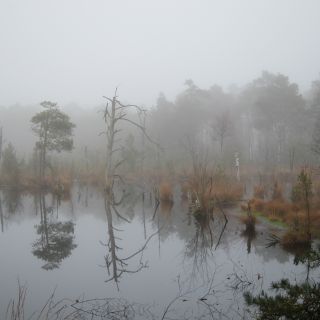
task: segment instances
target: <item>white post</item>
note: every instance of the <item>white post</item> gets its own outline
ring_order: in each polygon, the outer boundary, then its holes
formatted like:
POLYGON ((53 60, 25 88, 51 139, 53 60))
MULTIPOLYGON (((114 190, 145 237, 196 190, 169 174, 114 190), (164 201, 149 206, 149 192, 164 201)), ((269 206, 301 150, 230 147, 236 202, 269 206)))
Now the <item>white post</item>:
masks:
POLYGON ((239 154, 237 151, 235 154, 235 160, 236 176, 238 181, 240 181, 240 169, 239 158, 239 154))

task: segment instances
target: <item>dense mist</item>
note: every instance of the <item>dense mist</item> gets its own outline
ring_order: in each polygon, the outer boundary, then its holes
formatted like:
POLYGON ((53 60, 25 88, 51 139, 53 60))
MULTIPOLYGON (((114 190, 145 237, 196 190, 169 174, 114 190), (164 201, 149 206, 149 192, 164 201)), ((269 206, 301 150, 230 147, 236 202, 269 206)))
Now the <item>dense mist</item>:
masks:
POLYGON ((320 69, 319 60, 320 51, 318 31, 320 27, 318 16, 320 5, 317 0, 249 1, 214 1, 210 0, 198 1, 154 1, 142 0, 132 1, 94 0, 47 1, 37 0, 24 1, 12 0, 2 0, 0 4, 0 37, 1 41, 0 78, 0 105, 27 104, 36 104, 44 100, 57 101, 63 105, 74 102, 86 106, 99 105, 101 94, 110 95, 118 85, 121 89, 121 95, 128 101, 147 106, 153 106, 161 90, 172 100, 183 88, 184 81, 191 78, 200 88, 208 88, 215 83, 226 89, 235 83, 241 87, 258 76, 262 70, 288 75, 292 82, 298 83, 302 91, 308 89, 312 80, 317 78, 320 69))
POLYGON ((0 0, 0 319, 14 320, 183 319, 320 319, 320 36, 320 0, 200 0, 151 1, 147 0, 27 0, 0 0))

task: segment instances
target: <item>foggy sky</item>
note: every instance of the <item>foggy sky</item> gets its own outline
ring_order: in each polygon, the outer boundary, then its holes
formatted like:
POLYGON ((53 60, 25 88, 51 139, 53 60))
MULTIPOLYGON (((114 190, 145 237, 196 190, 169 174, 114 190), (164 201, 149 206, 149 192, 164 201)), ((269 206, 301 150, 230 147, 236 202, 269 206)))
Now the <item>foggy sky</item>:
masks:
POLYGON ((44 99, 66 104, 72 102, 90 106, 102 103, 101 95, 111 95, 117 85, 124 100, 148 106, 154 105, 160 90, 172 99, 182 88, 184 81, 190 78, 199 86, 205 88, 217 83, 227 88, 230 84, 236 83, 241 86, 259 76, 262 70, 286 74, 304 90, 310 86, 311 81, 319 77, 320 65, 320 0, 235 0, 231 1, 199 0, 85 0, 0 0, 0 105, 23 104, 37 104, 44 99))

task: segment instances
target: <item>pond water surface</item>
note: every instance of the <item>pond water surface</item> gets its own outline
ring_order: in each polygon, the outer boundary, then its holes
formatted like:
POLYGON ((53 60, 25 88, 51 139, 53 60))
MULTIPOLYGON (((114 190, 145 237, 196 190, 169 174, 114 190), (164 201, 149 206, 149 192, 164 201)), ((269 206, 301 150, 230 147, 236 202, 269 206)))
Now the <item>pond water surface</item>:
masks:
POLYGON ((188 206, 177 191, 173 206, 162 204, 158 205, 150 193, 131 187, 126 188, 126 194, 123 200, 112 213, 112 217, 107 214, 103 194, 92 187, 76 186, 69 199, 59 201, 52 195, 21 195, 8 191, 1 192, 0 273, 0 318, 3 320, 9 300, 17 296, 18 281, 27 287, 25 314, 30 315, 41 308, 54 291, 54 300, 66 299, 65 305, 79 306, 82 300, 108 299, 129 305, 136 311, 130 315, 134 318, 199 318, 244 319, 251 318, 243 301, 243 291, 256 293, 269 288, 271 282, 284 278, 296 281, 304 280, 306 275, 305 266, 293 264, 294 256, 278 247, 265 248, 270 234, 276 232, 263 224, 257 224, 255 234, 246 234, 238 217, 237 208, 226 208, 227 224, 221 212, 217 211, 212 219, 194 217, 189 211, 188 206))

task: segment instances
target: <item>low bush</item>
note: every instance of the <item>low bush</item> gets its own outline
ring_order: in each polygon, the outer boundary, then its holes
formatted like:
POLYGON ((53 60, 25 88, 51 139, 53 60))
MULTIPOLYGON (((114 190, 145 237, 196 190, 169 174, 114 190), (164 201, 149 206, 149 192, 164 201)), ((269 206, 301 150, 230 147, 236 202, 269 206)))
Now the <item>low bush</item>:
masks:
POLYGON ((254 192, 253 194, 254 198, 260 199, 264 199, 265 197, 265 188, 261 185, 259 185, 254 187, 254 192))
POLYGON ((159 189, 159 193, 160 201, 165 202, 173 202, 173 191, 172 186, 170 183, 166 182, 162 182, 160 185, 159 189))

